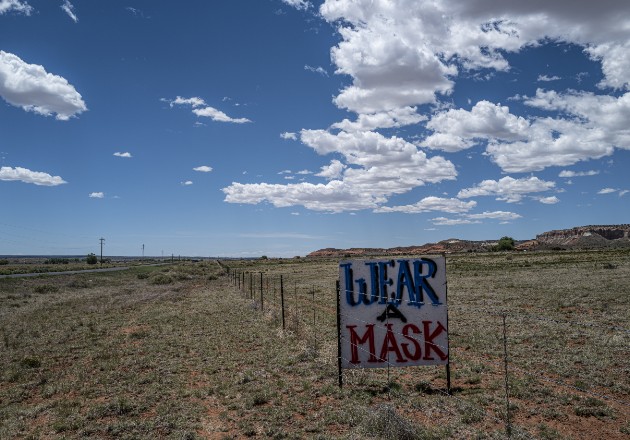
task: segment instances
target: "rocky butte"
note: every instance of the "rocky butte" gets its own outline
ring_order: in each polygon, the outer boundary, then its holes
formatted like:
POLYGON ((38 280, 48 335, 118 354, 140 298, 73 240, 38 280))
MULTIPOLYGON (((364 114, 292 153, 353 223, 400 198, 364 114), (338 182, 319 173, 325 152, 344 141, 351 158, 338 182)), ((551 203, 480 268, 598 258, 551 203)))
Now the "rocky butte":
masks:
MULTIPOLYGON (((587 249, 600 249, 630 247, 630 224, 622 224, 620 225, 592 225, 545 232, 538 235, 532 240, 516 241, 516 250, 554 250, 587 249)), ((352 258, 360 258, 374 256, 395 256, 419 254, 432 254, 470 252, 490 252, 497 244, 497 240, 475 241, 454 239, 414 246, 387 248, 358 248, 342 249, 328 248, 315 251, 307 255, 307 257, 352 258)))

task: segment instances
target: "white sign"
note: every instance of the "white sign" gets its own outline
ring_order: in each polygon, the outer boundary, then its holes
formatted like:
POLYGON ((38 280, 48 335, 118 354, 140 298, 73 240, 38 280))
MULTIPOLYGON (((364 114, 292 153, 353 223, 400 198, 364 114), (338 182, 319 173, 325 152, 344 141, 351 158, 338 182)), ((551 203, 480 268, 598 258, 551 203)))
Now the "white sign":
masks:
POLYGON ((408 259, 344 261, 340 263, 340 296, 339 301, 340 323, 341 367, 346 368, 375 368, 392 366, 441 365, 448 363, 448 337, 445 258, 437 256, 408 259))

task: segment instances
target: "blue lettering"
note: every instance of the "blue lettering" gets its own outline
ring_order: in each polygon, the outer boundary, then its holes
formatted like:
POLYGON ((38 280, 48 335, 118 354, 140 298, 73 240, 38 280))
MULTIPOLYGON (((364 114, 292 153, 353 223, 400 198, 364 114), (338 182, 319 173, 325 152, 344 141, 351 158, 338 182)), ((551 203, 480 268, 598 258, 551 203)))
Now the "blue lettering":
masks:
POLYGON ((414 261, 414 275, 416 298, 416 303, 419 308, 424 304, 423 297, 423 290, 428 295, 432 303, 436 305, 441 304, 439 299, 432 286, 428 283, 428 278, 434 278, 437 271, 437 265, 433 260, 422 258, 419 260, 414 261), (427 273, 423 275, 422 272, 422 266, 428 266, 427 273))
POLYGON ((392 286, 393 282, 391 278, 387 278, 387 265, 394 267, 395 263, 392 259, 391 261, 387 262, 378 262, 379 273, 378 282, 380 294, 380 299, 379 304, 386 304, 388 300, 387 286, 392 286))
POLYGON ((409 295, 409 299, 408 303, 410 306, 414 306, 421 307, 417 300, 418 296, 410 270, 408 260, 398 260, 399 266, 398 277, 397 292, 396 303, 398 306, 402 302, 403 292, 404 287, 407 287, 407 291, 409 295))
POLYGON ((355 301, 354 295, 353 284, 353 276, 352 263, 339 264, 344 270, 345 286, 346 300, 349 305, 354 306, 359 305, 359 301, 355 301))

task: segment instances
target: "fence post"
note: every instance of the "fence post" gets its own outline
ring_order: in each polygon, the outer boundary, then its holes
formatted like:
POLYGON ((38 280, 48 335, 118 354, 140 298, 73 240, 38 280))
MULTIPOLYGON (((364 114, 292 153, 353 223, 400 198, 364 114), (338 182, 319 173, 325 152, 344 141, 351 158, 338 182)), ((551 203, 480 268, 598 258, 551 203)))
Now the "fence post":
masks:
POLYGON ((341 325, 340 302, 340 282, 338 279, 336 282, 336 287, 337 319, 337 339, 338 345, 337 349, 338 367, 338 383, 340 390, 343 385, 341 354, 341 325))
POLYGON ((250 272, 250 298, 253 298, 253 273, 250 272))
POLYGON ((260 295, 261 311, 264 311, 263 298, 263 274, 264 273, 260 272, 260 295))
POLYGON ((505 312, 502 314, 503 330, 503 338, 504 360, 505 386, 506 412, 506 434, 508 438, 511 438, 512 429, 511 425, 510 414, 509 391, 508 370, 508 361, 507 342, 506 319, 507 314, 505 312))
POLYGON ((280 289, 281 303, 282 321, 282 325, 284 331, 285 329, 285 315, 284 298, 283 277, 283 275, 280 275, 280 289))

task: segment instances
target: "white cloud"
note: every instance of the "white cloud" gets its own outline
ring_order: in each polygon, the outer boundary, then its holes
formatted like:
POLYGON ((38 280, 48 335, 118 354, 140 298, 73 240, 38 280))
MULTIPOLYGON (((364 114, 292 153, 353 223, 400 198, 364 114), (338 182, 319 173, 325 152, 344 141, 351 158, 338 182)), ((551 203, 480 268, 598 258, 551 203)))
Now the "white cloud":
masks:
POLYGON ((193 185, 193 182, 189 180, 181 182, 181 185, 184 186, 188 186, 193 185))
POLYGON ((207 117, 214 121, 235 123, 239 124, 252 122, 250 119, 244 118, 232 118, 222 111, 207 105, 203 99, 199 97, 184 98, 178 95, 173 101, 162 97, 161 101, 168 102, 171 108, 177 105, 190 105, 192 108, 192 112, 199 117, 207 117))
POLYGON ((312 174, 312 172, 308 170, 304 169, 305 170, 301 170, 295 173, 298 175, 308 175, 312 174))
POLYGON ((466 198, 482 196, 496 196, 496 200, 505 201, 509 203, 519 202, 525 194, 547 191, 555 187, 555 182, 541 180, 534 176, 527 178, 517 179, 507 176, 497 181, 493 180, 485 180, 471 188, 462 189, 456 197, 462 198, 466 198))
POLYGON ((560 200, 555 196, 551 196, 549 197, 543 197, 538 199, 538 201, 544 204, 554 204, 559 203, 560 200))
POLYGON ((623 191, 619 191, 619 197, 623 197, 626 194, 630 192, 630 190, 621 190, 623 191))
POLYGON ((418 186, 454 179, 457 174, 453 163, 439 156, 429 157, 416 146, 398 137, 389 138, 375 132, 342 132, 334 134, 324 130, 301 130, 301 141, 321 155, 336 153, 342 155, 346 163, 336 159, 332 160, 330 165, 322 167, 316 175, 330 180, 326 185, 305 183, 285 185, 272 185, 264 183, 246 185, 235 183, 223 190, 227 194, 225 201, 235 203, 260 203, 266 200, 276 206, 288 206, 301 205, 314 210, 338 212, 346 210, 373 209, 386 202, 390 195, 404 193, 418 186))
POLYGON ((105 194, 102 192, 93 192, 89 194, 89 198, 96 198, 101 199, 105 197, 105 194))
POLYGON ((461 109, 451 109, 435 114, 427 124, 427 128, 436 132, 426 138, 422 144, 430 148, 454 152, 469 148, 475 145, 474 139, 492 140, 497 139, 509 141, 515 141, 527 138, 527 134, 531 127, 529 122, 524 118, 511 114, 508 107, 497 105, 487 101, 480 101, 469 111, 461 109))
POLYGON ((113 155, 117 157, 126 158, 132 158, 133 156, 128 152, 115 152, 113 155))
POLYGON ((74 11, 74 7, 70 2, 69 0, 64 0, 63 5, 62 3, 61 8, 76 24, 79 20, 74 11))
POLYGON ((0 50, 0 96, 9 103, 28 111, 47 116, 55 114, 57 120, 66 120, 87 110, 86 106, 81 96, 71 84, 64 78, 47 72, 42 65, 28 64, 17 56, 0 50))
POLYGON ((266 201, 277 207, 303 206, 312 210, 319 211, 340 212, 376 208, 378 204, 384 202, 385 198, 375 196, 369 193, 363 193, 357 192, 342 181, 334 180, 325 184, 313 184, 304 182, 286 185, 261 183, 257 184, 249 184, 233 183, 222 190, 226 195, 225 201, 231 203, 257 204, 266 201))
POLYGON ((426 116, 418 114, 416 107, 403 107, 384 112, 369 114, 362 114, 358 115, 357 120, 352 122, 348 118, 342 121, 331 125, 331 129, 339 129, 347 132, 360 131, 371 131, 380 128, 392 128, 415 124, 427 119, 426 116))
POLYGON ((293 132, 284 132, 280 134, 280 136, 281 138, 287 140, 297 140, 297 134, 293 132))
POLYGON ((209 166, 203 165, 204 166, 199 166, 192 169, 195 171, 207 173, 213 171, 213 168, 209 166))
POLYGON ((467 212, 476 206, 478 202, 472 201, 466 202, 453 198, 448 199, 431 196, 422 199, 415 204, 391 207, 381 207, 375 210, 375 212, 382 213, 396 212, 411 213, 420 213, 433 211, 437 211, 449 213, 462 213, 467 212))
POLYGON ((478 224, 482 222, 476 220, 472 220, 463 218, 455 219, 449 219, 445 217, 438 217, 432 219, 433 224, 437 226, 449 226, 467 224, 478 224))
POLYGON ((312 5, 309 1, 305 0, 282 0, 282 2, 286 4, 299 10, 306 10, 312 6, 312 5))
POLYGON ((613 193, 618 191, 618 189, 608 188, 604 188, 597 192, 597 194, 608 194, 613 193))
POLYGON ((309 65, 305 65, 304 68, 304 69, 314 73, 317 73, 323 76, 328 76, 328 71, 322 67, 321 66, 315 67, 309 65))
POLYGON ((519 214, 507 211, 484 211, 483 213, 471 214, 462 214, 459 218, 451 219, 440 217, 432 219, 433 224, 438 225, 446 225, 444 226, 467 224, 477 224, 482 223, 482 220, 499 220, 502 225, 523 217, 519 214))
POLYGON ((0 167, 0 180, 5 181, 20 181, 25 183, 29 183, 41 186, 56 186, 67 183, 59 176, 53 176, 47 173, 35 171, 20 167, 0 167))
POLYGON ((515 220, 522 217, 522 216, 516 213, 504 211, 496 211, 490 212, 486 211, 478 214, 467 214, 465 217, 469 219, 477 220, 486 219, 491 219, 500 220, 506 222, 506 221, 515 220))
POLYGON ((564 170, 559 173, 559 177, 564 178, 580 177, 587 176, 591 176, 598 175, 600 171, 592 170, 581 172, 577 172, 568 170, 564 170))
POLYGON ((14 11, 18 13, 21 13, 28 16, 33 12, 33 8, 26 1, 14 0, 0 0, 0 15, 14 11))
POLYGON ((193 109, 193 113, 201 117, 210 117, 213 121, 237 123, 237 124, 248 123, 252 121, 246 118, 233 118, 221 111, 209 106, 204 108, 199 109, 197 108, 193 109))
POLYGON ((340 179, 346 166, 338 160, 332 160, 329 165, 322 166, 320 172, 316 174, 316 176, 325 178, 329 180, 333 180, 340 179))
POLYGON ((611 0, 599 5, 588 2, 557 1, 551 2, 497 2, 493 0, 404 0, 375 2, 371 0, 326 0, 319 10, 326 20, 337 23, 343 40, 331 51, 339 73, 352 75, 353 85, 344 90, 338 98, 339 105, 357 111, 357 107, 379 107, 376 111, 383 111, 392 100, 412 105, 433 101, 435 94, 448 93, 452 88, 451 78, 458 74, 458 64, 465 70, 489 69, 506 71, 510 67, 504 55, 547 41, 560 41, 583 46, 593 59, 601 61, 604 74, 603 87, 627 88, 629 79, 626 73, 630 68, 630 45, 626 18, 630 13, 630 4, 624 0, 611 0))
POLYGON ((580 161, 611 155, 615 147, 630 149, 630 134, 624 125, 624 118, 630 117, 630 93, 619 98, 609 97, 598 97, 592 94, 564 95, 539 90, 535 98, 523 98, 526 104, 549 110, 562 110, 580 117, 571 119, 534 118, 531 122, 524 118, 511 114, 508 107, 494 104, 487 101, 480 101, 469 111, 461 109, 451 109, 434 115, 426 126, 435 132, 419 144, 432 148, 455 152, 488 142, 486 151, 505 172, 519 172, 538 171, 550 166, 571 165, 580 161))
POLYGON ((562 79, 558 76, 554 76, 556 75, 550 77, 546 75, 539 75, 537 79, 538 82, 547 82, 556 81, 562 79))
POLYGON ((206 105, 205 101, 199 97, 184 98, 177 96, 175 100, 169 100, 165 98, 162 98, 161 101, 168 102, 171 108, 175 105, 190 105, 194 108, 206 105))

